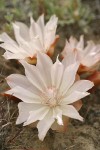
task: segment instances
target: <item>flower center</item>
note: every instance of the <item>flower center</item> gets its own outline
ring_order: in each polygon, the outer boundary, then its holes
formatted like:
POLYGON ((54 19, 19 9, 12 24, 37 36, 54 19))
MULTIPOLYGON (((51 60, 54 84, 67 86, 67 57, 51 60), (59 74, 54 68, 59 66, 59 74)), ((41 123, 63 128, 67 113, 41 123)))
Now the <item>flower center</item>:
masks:
POLYGON ((61 96, 59 95, 58 90, 53 87, 54 88, 49 88, 44 92, 41 94, 42 102, 42 103, 47 105, 51 107, 55 107, 55 106, 59 105, 60 99, 61 101, 61 96))

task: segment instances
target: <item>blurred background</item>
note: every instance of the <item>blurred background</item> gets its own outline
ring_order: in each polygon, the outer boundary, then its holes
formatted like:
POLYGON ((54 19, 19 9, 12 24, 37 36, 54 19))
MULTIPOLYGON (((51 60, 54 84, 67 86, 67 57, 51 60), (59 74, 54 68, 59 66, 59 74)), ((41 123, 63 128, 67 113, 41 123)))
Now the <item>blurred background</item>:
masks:
POLYGON ((0 0, 0 32, 5 31, 11 32, 12 30, 11 22, 16 21, 21 21, 27 23, 25 24, 29 24, 29 17, 32 15, 34 19, 37 19, 40 15, 44 13, 46 21, 50 18, 51 15, 55 14, 58 16, 59 20, 58 32, 60 30, 66 34, 68 36, 71 34, 75 34, 76 36, 79 34, 88 34, 93 33, 97 35, 99 35, 100 31, 100 0, 56 0, 0 0))
MULTIPOLYGON (((100 150, 100 131, 99 133, 100 125, 100 86, 98 89, 85 100, 83 100, 84 102, 83 108, 80 112, 85 119, 85 123, 80 123, 79 121, 73 120, 71 121, 71 125, 69 125, 69 129, 66 134, 62 134, 56 133, 54 141, 50 140, 49 133, 46 139, 42 144, 38 139, 37 134, 37 130, 34 130, 28 127, 24 128, 23 129, 22 125, 18 126, 15 125, 16 116, 18 115, 17 103, 11 101, 7 98, 0 96, 0 150, 100 150)), ((100 43, 100 0, 0 0, 0 33, 5 32, 13 38, 14 38, 12 24, 12 22, 17 21, 21 21, 30 26, 30 16, 34 16, 33 17, 36 21, 40 15, 44 13, 45 15, 45 21, 48 21, 52 14, 56 14, 59 20, 58 25, 57 32, 60 36, 60 40, 57 44, 56 51, 58 54, 62 50, 65 44, 65 39, 70 37, 72 35, 79 39, 79 37, 82 33, 85 37, 85 40, 92 40, 96 43, 100 43)), ((9 74, 14 73, 22 73, 23 71, 22 67, 15 60, 11 61, 5 60, 2 56, 4 50, 0 48, 0 92, 1 92, 8 88, 5 79, 9 74)))
POLYGON ((50 15, 56 14, 59 19, 58 25, 57 32, 60 36, 61 37, 59 42, 58 47, 60 50, 62 49, 65 43, 65 39, 66 37, 68 38, 72 35, 76 37, 79 37, 79 35, 84 34, 86 40, 94 40, 95 42, 99 41, 100 35, 100 0, 53 0, 0 0, 0 33, 4 32, 3 31, 8 33, 11 36, 13 36, 12 22, 16 21, 20 21, 25 22, 28 26, 30 23, 29 19, 31 15, 36 21, 41 14, 45 14, 45 21, 50 20, 48 19, 52 16, 50 15))

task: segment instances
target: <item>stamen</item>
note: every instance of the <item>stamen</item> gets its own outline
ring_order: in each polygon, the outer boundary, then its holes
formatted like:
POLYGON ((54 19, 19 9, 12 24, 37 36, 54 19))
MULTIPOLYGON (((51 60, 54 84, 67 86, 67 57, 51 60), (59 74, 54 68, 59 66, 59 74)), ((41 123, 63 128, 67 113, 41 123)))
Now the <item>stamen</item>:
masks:
POLYGON ((62 98, 61 94, 60 96, 58 90, 53 87, 52 88, 48 88, 45 92, 41 93, 40 97, 41 96, 42 103, 51 107, 54 107, 60 104, 58 103, 60 102, 62 98))

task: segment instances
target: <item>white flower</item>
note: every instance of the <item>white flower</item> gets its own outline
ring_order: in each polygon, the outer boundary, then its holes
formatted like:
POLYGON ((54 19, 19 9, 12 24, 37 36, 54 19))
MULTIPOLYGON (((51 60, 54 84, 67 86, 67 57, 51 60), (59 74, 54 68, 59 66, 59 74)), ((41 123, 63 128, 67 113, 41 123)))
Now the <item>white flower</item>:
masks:
POLYGON ((63 57, 66 57, 64 56, 71 52, 73 52, 77 55, 77 59, 81 64, 82 65, 87 67, 91 67, 97 63, 99 60, 100 62, 100 44, 95 45, 93 41, 89 41, 88 40, 87 45, 88 46, 84 47, 84 40, 83 36, 80 36, 80 40, 78 42, 74 37, 70 37, 69 42, 67 40, 66 43, 65 47, 62 53, 63 57))
POLYGON ((19 115, 16 124, 24 123, 24 126, 28 125, 36 121, 39 134, 38 135, 40 140, 43 140, 46 135, 47 131, 51 128, 55 130, 56 130, 56 126, 55 124, 57 120, 58 125, 63 126, 64 122, 63 117, 69 118, 68 117, 76 119, 83 121, 83 119, 79 114, 78 112, 72 104, 73 103, 86 96, 89 95, 88 90, 93 87, 93 83, 91 81, 85 80, 80 80, 75 82, 76 75, 78 67, 79 67, 79 63, 73 61, 73 58, 68 58, 68 62, 67 63, 67 59, 61 62, 57 59, 55 63, 53 64, 51 59, 47 55, 42 53, 38 53, 37 58, 37 65, 35 66, 31 65, 26 62, 22 60, 21 62, 25 69, 25 72, 26 76, 21 75, 17 74, 13 74, 7 77, 7 82, 11 88, 11 90, 7 91, 6 94, 11 94, 16 97, 22 100, 23 101, 18 104, 19 111, 19 115))
POLYGON ((50 19, 46 24, 45 26, 44 21, 44 15, 41 15, 37 21, 37 22, 34 21, 32 17, 31 18, 30 20, 31 22, 30 28, 28 28, 25 24, 21 22, 17 22, 13 23, 14 33, 16 41, 15 41, 9 37, 6 33, 1 34, 0 37, 0 41, 5 42, 0 45, 0 46, 6 50, 5 54, 4 52, 4 57, 7 59, 25 59, 30 63, 34 63, 36 56, 38 51, 45 53, 46 53, 49 55, 51 55, 53 53, 54 49, 54 45, 57 39, 56 32, 58 18, 54 15, 50 18, 50 19))

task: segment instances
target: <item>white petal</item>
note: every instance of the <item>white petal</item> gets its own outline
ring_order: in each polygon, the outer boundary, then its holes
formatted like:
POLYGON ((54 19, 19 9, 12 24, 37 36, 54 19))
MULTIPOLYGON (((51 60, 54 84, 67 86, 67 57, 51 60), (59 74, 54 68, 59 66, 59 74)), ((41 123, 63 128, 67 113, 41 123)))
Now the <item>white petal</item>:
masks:
POLYGON ((10 59, 13 53, 12 53, 8 51, 6 51, 2 56, 6 59, 10 59))
POLYGON ((17 46, 17 43, 12 39, 5 33, 5 32, 1 34, 0 37, 0 41, 4 42, 5 43, 9 43, 17 46))
POLYGON ((53 110, 53 116, 56 120, 57 118, 57 122, 59 125, 63 125, 62 115, 62 111, 59 107, 55 107, 53 110))
POLYGON ((94 65, 99 61, 100 61, 100 54, 97 54, 97 56, 88 56, 81 61, 81 65, 82 64, 85 66, 90 67, 94 65), (98 57, 99 55, 99 59, 98 57))
POLYGON ((74 50, 76 47, 78 42, 77 39, 72 36, 71 36, 69 40, 70 45, 72 50, 74 50))
POLYGON ((93 41, 89 41, 88 40, 87 45, 84 50, 85 57, 86 55, 87 57, 87 54, 91 52, 91 50, 94 46, 95 45, 93 41))
POLYGON ((24 23, 20 22, 15 22, 15 23, 19 28, 20 32, 20 36, 26 40, 27 41, 31 40, 30 39, 29 34, 29 29, 28 28, 24 23))
POLYGON ((40 44, 41 46, 39 47, 43 46, 43 37, 40 26, 32 19, 31 20, 30 32, 29 30, 31 39, 34 37, 38 36, 39 40, 40 40, 40 44))
POLYGON ((18 86, 15 87, 10 90, 4 93, 12 95, 20 99, 24 102, 29 103, 38 103, 36 104, 41 103, 40 97, 37 95, 33 93, 35 91, 31 92, 32 91, 27 90, 27 86, 26 89, 18 86))
POLYGON ((56 27, 58 19, 56 16, 57 15, 53 15, 53 17, 52 15, 50 19, 46 24, 46 28, 54 29, 56 27))
POLYGON ((76 48, 80 50, 83 50, 84 48, 84 36, 82 35, 80 36, 80 40, 77 44, 77 47, 76 48))
MULTIPOLYGON (((44 14, 40 16, 37 22, 41 29, 42 34, 45 34, 44 33, 44 14)), ((43 35, 43 36, 44 36, 45 35, 43 35)))
POLYGON ((48 113, 44 119, 38 122, 37 126, 39 134, 38 135, 40 140, 43 141, 45 136, 46 136, 47 132, 50 128, 53 123, 54 123, 55 119, 50 116, 52 115, 48 113))
POLYGON ((21 102, 18 104, 19 114, 19 115, 17 119, 16 124, 20 124, 26 121, 27 121, 28 118, 30 114, 29 113, 29 112, 34 110, 34 111, 41 108, 41 104, 32 104, 21 102))
POLYGON ((81 121, 83 121, 83 119, 79 114, 75 108, 71 105, 63 105, 61 106, 63 115, 64 115, 71 118, 77 119, 81 121))
MULTIPOLYGON (((23 53, 27 54, 27 57, 33 57, 34 55, 35 52, 36 54, 35 46, 32 45, 33 43, 32 42, 34 41, 28 41, 30 42, 24 41, 22 41, 20 45, 19 43, 21 52, 25 52, 23 53)), ((34 44, 35 45, 35 41, 34 44)))
POLYGON ((88 41, 86 48, 84 50, 84 54, 82 58, 81 59, 81 64, 83 64, 85 66, 91 67, 92 66, 100 60, 100 45, 98 44, 99 45, 95 45, 93 41, 88 41))
POLYGON ((70 52, 68 53, 67 53, 62 61, 62 65, 63 64, 65 68, 68 67, 68 66, 76 63, 76 56, 74 52, 70 52))
POLYGON ((28 56, 24 53, 20 52, 21 53, 16 53, 14 54, 8 51, 6 51, 3 56, 7 59, 24 59, 28 56))
POLYGON ((61 104, 70 104, 79 100, 82 98, 83 98, 89 95, 91 93, 86 92, 82 92, 74 91, 69 95, 67 96, 61 101, 61 104))
POLYGON ((44 118, 49 111, 50 108, 43 105, 43 107, 41 104, 41 108, 31 111, 30 112, 29 118, 28 119, 24 124, 24 126, 28 125, 38 120, 40 120, 44 119, 44 118))
POLYGON ((57 88, 55 89, 58 89, 61 83, 64 69, 63 65, 57 58, 57 60, 53 66, 52 65, 51 72, 52 86, 55 87, 57 88))
POLYGON ((29 82, 25 76, 20 74, 13 74, 9 75, 6 79, 7 82, 10 87, 12 88, 16 86, 20 86, 24 88, 28 87, 28 89, 30 85, 31 87, 31 83, 29 83, 29 82))
POLYGON ((55 130, 59 132, 63 132, 63 134, 66 130, 68 126, 69 121, 69 117, 67 117, 63 115, 62 117, 63 119, 63 125, 61 125, 57 124, 56 120, 51 127, 52 130, 55 130))
POLYGON ((46 88, 46 85, 43 79, 43 76, 39 69, 35 66, 29 64, 24 61, 20 61, 22 65, 23 65, 25 69, 25 73, 29 81, 37 88, 41 91, 43 92, 46 88))
POLYGON ((65 46, 62 52, 63 57, 65 57, 68 53, 72 53, 73 52, 73 48, 72 50, 70 43, 69 44, 68 40, 66 40, 65 46))
POLYGON ((76 75, 79 65, 79 63, 75 63, 75 64, 69 66, 65 69, 62 81, 60 88, 60 90, 63 94, 67 94, 66 93, 70 87, 71 87, 75 80, 76 75))
POLYGON ((92 82, 88 80, 78 80, 80 81, 76 81, 73 86, 69 89, 68 93, 72 93, 74 91, 85 92, 92 88, 94 86, 93 82, 92 82))
POLYGON ((47 55, 42 53, 38 53, 37 58, 37 65, 36 65, 40 71, 45 82, 48 87, 51 87, 51 77, 50 73, 52 65, 53 65, 52 61, 48 55, 47 57, 47 55))
POLYGON ((39 93, 38 89, 35 88, 24 75, 18 74, 12 74, 10 75, 6 78, 6 80, 7 82, 10 87, 13 88, 17 86, 23 87, 23 88, 27 89, 32 92, 34 91, 34 93, 38 95, 39 93))
POLYGON ((8 50, 9 53, 9 51, 13 53, 17 53, 21 51, 20 50, 19 47, 15 44, 8 42, 10 43, 5 42, 5 43, 0 44, 0 47, 5 48, 3 49, 8 50))
POLYGON ((17 41, 19 45, 23 45, 26 41, 20 34, 20 27, 14 23, 12 24, 13 26, 14 32, 16 40, 17 41))
POLYGON ((17 54, 18 53, 19 54, 19 53, 22 53, 23 55, 25 55, 24 57, 27 56, 25 54, 29 54, 30 51, 29 51, 29 48, 26 47, 27 46, 27 42, 25 42, 23 41, 23 45, 21 45, 22 47, 19 47, 18 44, 13 40, 6 33, 4 33, 0 35, 1 40, 3 41, 4 43, 3 43, 0 45, 3 48, 9 51, 8 52, 12 52, 12 53, 17 54), (28 48, 28 51, 27 51, 28 48), (24 53, 26 53, 24 54, 24 53), (25 50, 24 49, 25 49, 25 50))
POLYGON ((57 25, 58 18, 54 15, 53 15, 47 23, 45 27, 45 32, 44 30, 45 34, 45 38, 44 41, 45 45, 45 49, 48 50, 53 42, 55 38, 55 36, 57 25))
POLYGON ((17 24, 13 23, 14 33, 15 33, 15 37, 17 41, 20 46, 21 50, 22 51, 26 54, 28 54, 28 56, 32 56, 32 52, 31 47, 29 43, 30 42, 24 39, 26 38, 23 38, 20 34, 20 28, 17 24))
POLYGON ((34 51, 39 52, 37 51, 41 52, 44 52, 44 48, 40 40, 40 37, 38 35, 34 37, 33 36, 31 42, 30 43, 34 51))

